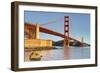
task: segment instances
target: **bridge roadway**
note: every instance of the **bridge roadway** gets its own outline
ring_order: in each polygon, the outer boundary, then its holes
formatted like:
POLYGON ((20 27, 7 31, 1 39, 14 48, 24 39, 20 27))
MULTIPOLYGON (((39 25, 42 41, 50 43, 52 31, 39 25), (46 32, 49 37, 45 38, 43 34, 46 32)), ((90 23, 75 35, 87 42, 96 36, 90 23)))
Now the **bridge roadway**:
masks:
MULTIPOLYGON (((41 26, 39 26, 39 31, 45 33, 57 36, 64 38, 66 37, 67 39, 67 36, 63 36, 65 35, 58 32, 45 28, 41 26)), ((35 30, 36 29, 36 25, 31 24, 29 23, 25 23, 25 27, 24 25, 25 30, 23 30, 32 37, 32 36, 31 32, 30 35, 29 32, 27 30, 31 29, 29 30, 35 30)), ((82 43, 80 41, 75 39, 71 37, 70 36, 70 40, 73 40, 77 42, 82 43)))

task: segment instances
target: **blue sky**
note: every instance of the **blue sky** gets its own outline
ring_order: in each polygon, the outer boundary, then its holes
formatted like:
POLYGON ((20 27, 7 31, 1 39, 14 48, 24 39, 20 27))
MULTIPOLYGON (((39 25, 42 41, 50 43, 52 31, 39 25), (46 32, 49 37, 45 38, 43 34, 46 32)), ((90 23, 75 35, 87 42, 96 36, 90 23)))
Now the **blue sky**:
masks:
MULTIPOLYGON (((63 34, 64 32, 64 16, 69 16, 70 18, 70 36, 79 40, 81 40, 82 36, 84 38, 84 42, 90 43, 90 14, 76 13, 70 13, 56 12, 46 12, 32 11, 24 11, 24 22, 33 23, 33 24, 37 24, 41 25, 52 21, 58 20, 57 22, 50 24, 41 26, 49 29, 51 29, 58 32, 63 34)), ((63 38, 56 36, 48 34, 42 33, 40 33, 40 38, 43 39, 51 39, 55 41, 57 41, 63 39, 63 38)))

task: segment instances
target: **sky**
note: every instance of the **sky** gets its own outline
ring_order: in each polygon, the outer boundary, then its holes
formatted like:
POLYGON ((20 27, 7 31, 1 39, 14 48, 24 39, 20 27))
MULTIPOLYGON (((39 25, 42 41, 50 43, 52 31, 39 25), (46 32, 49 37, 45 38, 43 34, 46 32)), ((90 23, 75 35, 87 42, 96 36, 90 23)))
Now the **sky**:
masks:
MULTIPOLYGON (((80 13, 70 13, 64 12, 66 13, 62 12, 44 12, 40 11, 42 12, 38 11, 24 11, 24 22, 35 24, 39 24, 41 26, 52 30, 60 33, 64 34, 64 16, 69 16, 70 18, 70 37, 72 37, 81 41, 82 37, 84 38, 84 42, 85 42, 89 44, 90 44, 90 14, 80 13), (44 24, 48 24, 46 23, 51 22, 53 21, 55 22, 47 25, 42 25, 44 24)), ((63 38, 49 34, 44 33, 40 33, 40 38, 43 39, 50 39, 56 41, 63 39, 63 38)))

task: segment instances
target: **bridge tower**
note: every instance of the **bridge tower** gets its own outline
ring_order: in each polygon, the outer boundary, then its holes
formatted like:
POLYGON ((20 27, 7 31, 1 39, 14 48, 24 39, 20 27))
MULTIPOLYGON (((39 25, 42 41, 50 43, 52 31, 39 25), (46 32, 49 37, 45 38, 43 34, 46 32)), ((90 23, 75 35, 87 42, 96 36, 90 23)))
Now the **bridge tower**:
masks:
POLYGON ((70 46, 70 34, 69 29, 70 31, 69 24, 70 24, 69 21, 69 16, 64 16, 64 36, 66 36, 67 36, 67 38, 65 37, 64 40, 64 48, 67 48, 65 47, 69 48, 70 46), (66 46, 66 44, 67 44, 67 45, 66 46))
POLYGON ((36 24, 36 28, 35 32, 36 30, 35 35, 36 36, 35 39, 39 39, 40 38, 39 34, 40 36, 39 26, 40 25, 36 24))

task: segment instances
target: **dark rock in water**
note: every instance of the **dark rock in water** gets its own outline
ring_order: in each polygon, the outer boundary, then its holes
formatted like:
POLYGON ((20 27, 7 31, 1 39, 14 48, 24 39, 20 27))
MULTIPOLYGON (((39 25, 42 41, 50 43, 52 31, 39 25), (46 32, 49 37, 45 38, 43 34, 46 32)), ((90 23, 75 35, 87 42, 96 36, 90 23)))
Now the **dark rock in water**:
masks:
POLYGON ((40 54, 36 52, 32 52, 29 59, 31 60, 29 61, 40 61, 42 57, 42 55, 40 55, 40 54))

